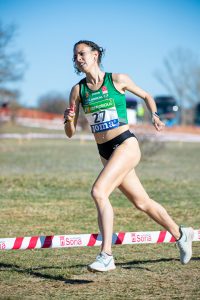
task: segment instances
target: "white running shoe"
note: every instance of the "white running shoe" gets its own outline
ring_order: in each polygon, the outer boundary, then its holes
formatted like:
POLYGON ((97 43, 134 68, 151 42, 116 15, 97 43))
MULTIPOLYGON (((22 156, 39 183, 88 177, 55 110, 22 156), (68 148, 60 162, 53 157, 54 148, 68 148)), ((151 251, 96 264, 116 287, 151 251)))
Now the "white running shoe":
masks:
POLYGON ((88 270, 92 272, 104 272, 112 270, 113 270, 117 267, 115 265, 113 256, 111 256, 105 253, 106 252, 102 252, 98 255, 97 255, 96 259, 93 263, 88 266, 88 270))
POLYGON ((193 228, 189 227, 188 228, 184 227, 180 227, 180 232, 182 235, 181 237, 176 243, 179 249, 180 253, 180 260, 182 264, 187 264, 190 260, 192 256, 192 242, 194 235, 194 233, 193 228))

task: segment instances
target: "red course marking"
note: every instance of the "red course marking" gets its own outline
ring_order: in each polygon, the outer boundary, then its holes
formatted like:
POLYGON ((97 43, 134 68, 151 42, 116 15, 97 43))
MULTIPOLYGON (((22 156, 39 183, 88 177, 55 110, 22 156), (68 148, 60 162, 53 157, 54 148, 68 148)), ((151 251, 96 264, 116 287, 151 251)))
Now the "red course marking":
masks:
POLYGON ((177 240, 172 236, 171 235, 170 243, 175 242, 177 240))
POLYGON ((35 236, 31 237, 29 244, 27 248, 28 249, 34 249, 36 246, 39 236, 35 236))
POLYGON ((88 246, 94 246, 96 242, 98 235, 99 234, 91 234, 90 239, 87 245, 88 246))
POLYGON ((122 244, 125 236, 125 234, 126 233, 122 232, 118 234, 117 239, 115 243, 116 244, 122 244))
POLYGON ((158 238, 157 243, 162 243, 164 240, 167 232, 165 231, 161 231, 158 238))
POLYGON ((13 248, 12 247, 13 250, 20 249, 21 246, 24 238, 22 237, 17 237, 15 240, 13 248))

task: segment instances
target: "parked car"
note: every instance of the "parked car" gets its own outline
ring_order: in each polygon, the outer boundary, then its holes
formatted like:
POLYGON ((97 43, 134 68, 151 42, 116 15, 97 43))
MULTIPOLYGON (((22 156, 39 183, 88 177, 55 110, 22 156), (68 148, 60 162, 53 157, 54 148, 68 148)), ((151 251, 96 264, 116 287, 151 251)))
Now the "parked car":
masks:
POLYGON ((199 102, 196 106, 194 113, 194 121, 195 125, 200 125, 200 104, 199 102))
POLYGON ((166 126, 173 126, 179 124, 180 116, 179 111, 179 107, 175 98, 171 96, 158 96, 154 97, 157 107, 158 113, 161 119, 165 122, 166 126))

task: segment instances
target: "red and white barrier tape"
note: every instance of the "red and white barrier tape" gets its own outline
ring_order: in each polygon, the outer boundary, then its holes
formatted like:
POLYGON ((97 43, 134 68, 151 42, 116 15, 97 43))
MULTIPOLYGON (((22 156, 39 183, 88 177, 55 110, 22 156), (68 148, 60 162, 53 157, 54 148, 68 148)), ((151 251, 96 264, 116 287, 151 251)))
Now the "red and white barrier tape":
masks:
MULTIPOLYGON (((102 239, 101 234, 76 234, 72 235, 66 235, 44 236, 21 237, 11 238, 0 238, 0 250, 20 250, 47 248, 60 248, 97 246, 101 245, 102 239)), ((136 245, 134 244, 167 243, 171 243, 176 242, 174 238, 169 232, 165 231, 149 231, 145 232, 124 232, 114 233, 112 239, 112 244, 118 245, 123 244, 129 244, 136 245)), ((194 236, 193 241, 200 241, 200 229, 194 231, 194 236)))

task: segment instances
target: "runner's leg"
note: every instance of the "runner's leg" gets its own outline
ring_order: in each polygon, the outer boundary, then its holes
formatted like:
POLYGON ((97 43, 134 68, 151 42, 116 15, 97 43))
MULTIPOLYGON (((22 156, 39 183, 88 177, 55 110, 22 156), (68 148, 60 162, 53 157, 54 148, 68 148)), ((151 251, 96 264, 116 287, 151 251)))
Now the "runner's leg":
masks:
POLYGON ((168 231, 177 239, 180 237, 179 227, 168 214, 164 207, 149 197, 136 174, 135 170, 131 170, 126 176, 123 180, 124 181, 120 184, 119 188, 128 199, 140 210, 144 212, 155 221, 162 226, 168 231))
POLYGON ((137 140, 134 138, 129 138, 122 143, 113 153, 109 160, 105 164, 103 169, 96 180, 93 186, 91 193, 96 205, 98 213, 99 222, 102 232, 103 239, 102 246, 102 251, 107 253, 111 253, 111 249, 113 229, 113 210, 109 200, 109 196, 115 188, 119 186, 123 181, 126 175, 136 166, 140 159, 140 152, 137 140))

